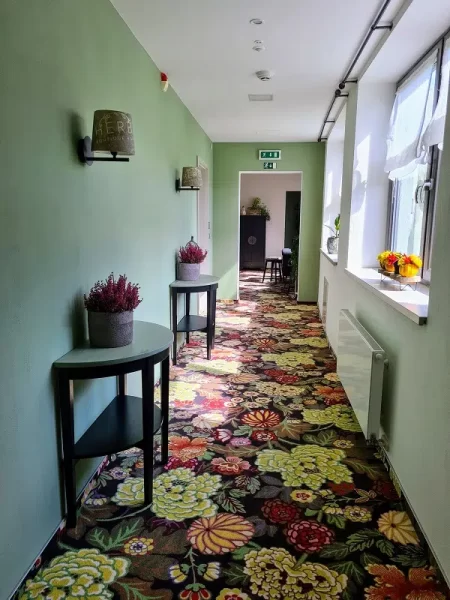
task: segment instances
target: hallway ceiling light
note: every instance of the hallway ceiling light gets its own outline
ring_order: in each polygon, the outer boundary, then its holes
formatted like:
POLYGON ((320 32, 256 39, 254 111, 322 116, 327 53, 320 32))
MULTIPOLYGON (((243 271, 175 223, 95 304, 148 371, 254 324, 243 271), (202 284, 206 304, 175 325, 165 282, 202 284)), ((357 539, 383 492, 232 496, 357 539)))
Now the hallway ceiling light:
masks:
POLYGON ((250 20, 250 24, 256 25, 260 25, 264 24, 264 20, 263 20, 259 18, 253 18, 250 20))

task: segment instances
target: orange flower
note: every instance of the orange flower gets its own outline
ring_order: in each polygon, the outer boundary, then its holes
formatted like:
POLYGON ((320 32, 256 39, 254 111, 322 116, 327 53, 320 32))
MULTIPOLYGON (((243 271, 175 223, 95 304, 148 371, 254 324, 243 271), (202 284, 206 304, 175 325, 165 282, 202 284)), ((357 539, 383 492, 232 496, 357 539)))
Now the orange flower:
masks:
POLYGON ((193 458, 197 458, 203 455, 206 450, 208 439, 201 437, 190 439, 188 437, 172 436, 169 442, 169 449, 172 455, 180 459, 185 462, 193 458))
POLYGON ((265 409, 267 410, 256 410, 246 414, 241 419, 242 423, 260 429, 267 428, 271 428, 277 426, 280 422, 280 416, 276 413, 272 411, 265 409))
POLYGON ((445 595, 439 591, 437 581, 435 577, 436 573, 434 569, 430 567, 426 568, 410 568, 408 575, 408 579, 396 566, 390 565, 373 564, 366 567, 369 573, 375 577, 376 586, 365 589, 367 600, 383 600, 388 597, 391 600, 445 600, 445 595))
POLYGON ((244 471, 250 468, 251 464, 247 461, 245 461, 239 457, 233 456, 224 458, 214 458, 211 462, 214 468, 214 471, 221 473, 223 475, 239 475, 244 471))
POLYGON ((245 545, 252 537, 254 533, 254 526, 242 517, 237 515, 227 514, 218 514, 210 518, 202 518, 195 521, 191 526, 188 531, 187 537, 192 546, 203 554, 223 554, 234 551, 237 548, 245 545))

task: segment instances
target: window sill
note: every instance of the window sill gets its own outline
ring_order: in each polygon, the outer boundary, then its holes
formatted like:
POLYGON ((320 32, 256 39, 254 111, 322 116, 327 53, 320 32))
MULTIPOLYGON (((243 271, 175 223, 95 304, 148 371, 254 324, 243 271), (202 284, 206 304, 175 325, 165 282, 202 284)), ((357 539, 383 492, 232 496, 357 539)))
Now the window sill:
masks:
POLYGON ((397 284, 388 280, 382 280, 376 269, 365 268, 359 269, 349 269, 345 269, 346 274, 361 284, 375 295, 418 325, 422 325, 426 324, 428 315, 428 299, 429 291, 427 286, 419 284, 416 291, 411 289, 400 291, 397 284))
POLYGON ((322 249, 320 249, 320 251, 323 255, 326 258, 335 266, 337 265, 338 261, 338 255, 336 254, 329 254, 326 250, 322 249))

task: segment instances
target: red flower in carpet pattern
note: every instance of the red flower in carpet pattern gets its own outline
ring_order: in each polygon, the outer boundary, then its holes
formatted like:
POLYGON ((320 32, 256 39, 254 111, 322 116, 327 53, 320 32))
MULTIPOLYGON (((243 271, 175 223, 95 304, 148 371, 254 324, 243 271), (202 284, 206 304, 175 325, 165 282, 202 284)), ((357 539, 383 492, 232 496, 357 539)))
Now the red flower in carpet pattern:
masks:
POLYGON ((273 441, 278 439, 275 433, 271 432, 273 431, 261 430, 255 429, 250 436, 252 440, 256 441, 261 442, 273 441))
POLYGON ((280 422, 280 416, 276 413, 272 411, 265 409, 267 410, 256 410, 246 414, 241 418, 241 422, 252 427, 263 428, 269 428, 277 426, 280 422))
POLYGON ((204 588, 200 588, 197 592, 191 589, 184 589, 179 595, 180 600, 208 600, 212 598, 211 594, 208 590, 204 588))
POLYGON ((305 521, 291 522, 285 531, 288 541, 295 546, 296 550, 300 552, 314 553, 320 551, 326 545, 333 543, 335 536, 333 531, 327 527, 315 521, 305 521))
POLYGON ((269 369, 264 371, 265 375, 275 378, 280 377, 284 375, 286 375, 286 371, 279 369, 269 369))
POLYGON ((215 429, 213 433, 213 437, 218 441, 222 442, 223 443, 227 443, 233 436, 231 431, 227 429, 215 429))
POLYGON ((190 459, 186 461, 183 461, 179 458, 171 456, 167 462, 164 468, 167 470, 175 469, 180 467, 187 468, 193 470, 198 466, 198 459, 194 458, 190 459))
POLYGON ((376 586, 366 588, 366 600, 445 600, 446 596, 438 590, 438 585, 435 569, 430 567, 422 568, 410 568, 408 574, 408 579, 396 566, 390 565, 372 564, 366 567, 368 572, 375 577, 376 586))
POLYGON ((344 482, 342 483, 330 483, 328 484, 331 490, 336 494, 342 496, 344 496, 351 493, 355 488, 355 484, 351 483, 344 482))
POLYGON ((270 324, 270 325, 276 328, 281 329, 291 329, 291 325, 289 324, 275 321, 270 324))
POLYGON ((301 514, 299 510, 295 505, 287 503, 279 499, 272 499, 266 501, 262 507, 261 511, 266 519, 273 523, 286 524, 294 520, 299 518, 301 514))
POLYGON ((202 407, 203 409, 212 410, 220 410, 224 408, 225 404, 228 400, 227 398, 215 397, 217 398, 208 398, 202 403, 202 407))
POLYGON ((399 497, 397 492, 394 486, 391 481, 385 480, 377 480, 373 486, 373 490, 379 495, 381 495, 390 500, 397 500, 399 497))
POLYGON ((239 457, 235 456, 231 456, 224 458, 215 458, 210 462, 213 466, 213 470, 223 475, 238 475, 244 471, 250 469, 251 466, 249 462, 244 460, 239 457))
POLYGON ((346 396, 342 397, 333 397, 329 396, 324 400, 324 404, 328 406, 331 406, 339 404, 348 404, 348 400, 347 400, 346 396))
POLYGON ((275 377, 276 381, 281 384, 293 384, 299 381, 300 377, 293 375, 282 375, 280 376, 275 377))

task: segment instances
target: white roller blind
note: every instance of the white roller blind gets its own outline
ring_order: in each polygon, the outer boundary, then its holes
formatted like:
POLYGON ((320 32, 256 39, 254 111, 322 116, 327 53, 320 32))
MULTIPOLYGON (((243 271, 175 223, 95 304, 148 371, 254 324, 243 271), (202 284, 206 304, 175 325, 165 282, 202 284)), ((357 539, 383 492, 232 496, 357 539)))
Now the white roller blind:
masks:
POLYGON ((424 164, 427 160, 428 154, 427 149, 423 144, 423 135, 431 120, 433 109, 436 73, 437 50, 427 59, 420 66, 398 89, 396 94, 390 122, 390 129, 387 141, 387 155, 385 169, 389 174, 390 179, 402 178, 408 175, 415 169, 417 164, 424 164))
POLYGON ((437 144, 441 150, 443 145, 446 115, 450 81, 450 37, 446 42, 444 50, 442 67, 440 88, 438 102, 431 120, 424 134, 423 139, 424 146, 428 148, 437 144))

